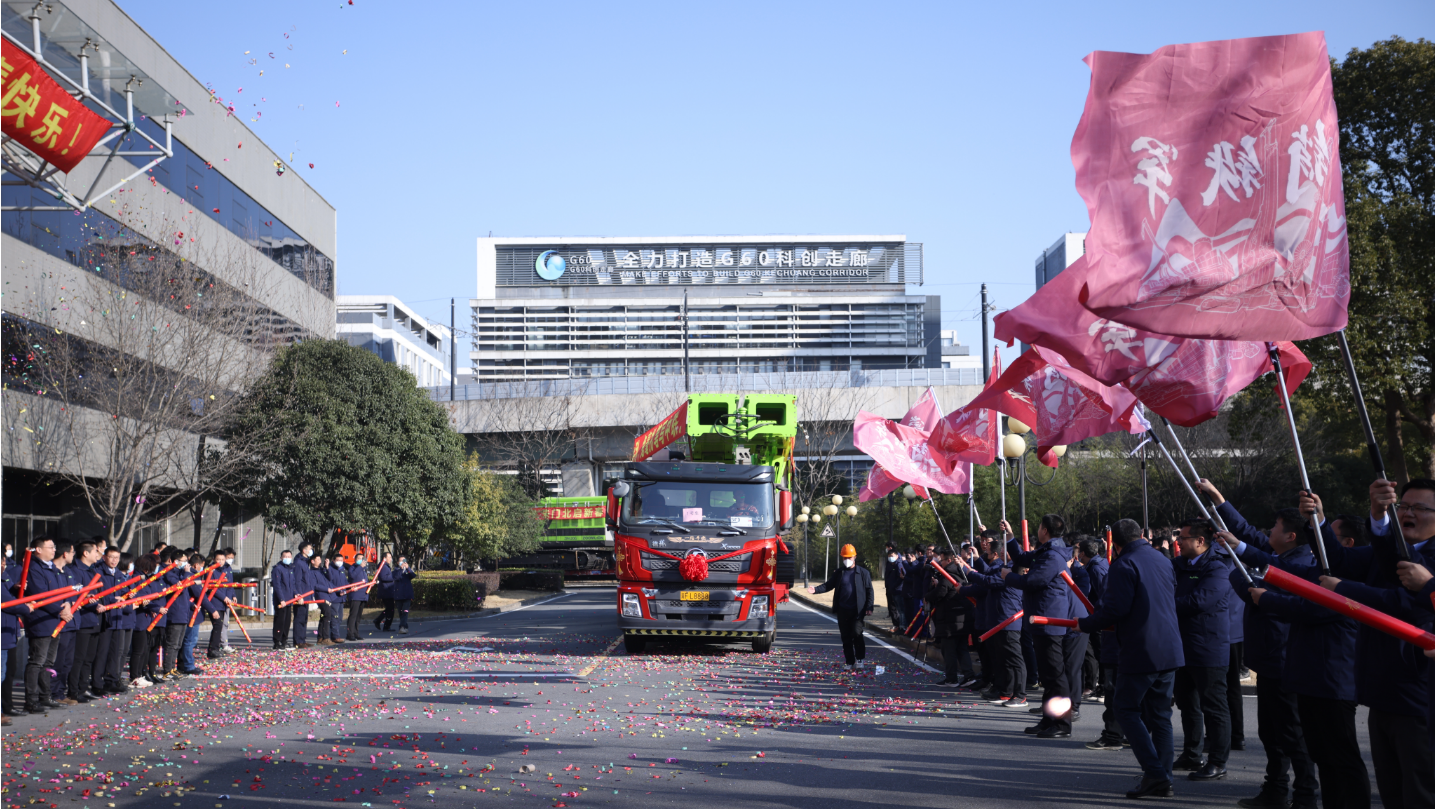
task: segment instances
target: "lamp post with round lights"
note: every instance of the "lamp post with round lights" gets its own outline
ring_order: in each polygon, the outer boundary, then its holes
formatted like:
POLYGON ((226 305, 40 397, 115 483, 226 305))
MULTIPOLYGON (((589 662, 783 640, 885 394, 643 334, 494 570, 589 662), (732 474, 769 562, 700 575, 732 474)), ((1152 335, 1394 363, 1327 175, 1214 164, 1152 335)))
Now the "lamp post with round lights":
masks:
MULTIPOLYGON (((1019 517, 1024 523, 1026 519, 1025 486, 1028 480, 1034 485, 1043 486, 1051 482, 1055 474, 1055 469, 1044 482, 1028 476, 1026 465, 1026 455, 1034 450, 1025 437, 1030 434, 1032 428, 1013 418, 1007 416, 1007 428, 1009 432, 1002 440, 1002 454, 1005 468, 1005 459, 1014 459, 1016 463, 1016 473, 1019 492, 1019 517)), ((1059 458, 1065 455, 1067 447, 1063 445, 1051 447, 1052 454, 1059 458)), ((1006 481, 1004 472, 1003 487, 1003 499, 1006 481)))
POLYGON ((803 506, 799 515, 795 518, 798 523, 802 524, 804 533, 803 550, 803 577, 805 582, 810 585, 810 579, 808 571, 808 526, 809 522, 815 523, 820 521, 820 515, 813 515, 809 506, 803 506))

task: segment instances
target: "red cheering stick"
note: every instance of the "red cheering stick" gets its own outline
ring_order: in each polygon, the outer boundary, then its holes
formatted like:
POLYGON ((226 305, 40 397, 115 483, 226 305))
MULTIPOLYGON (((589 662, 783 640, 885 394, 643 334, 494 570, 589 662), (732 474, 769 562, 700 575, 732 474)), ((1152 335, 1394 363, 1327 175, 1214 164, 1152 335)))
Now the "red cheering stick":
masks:
POLYGON ((280 608, 296 604, 305 598, 313 594, 313 589, 303 594, 295 596, 295 597, 280 604, 280 608))
POLYGON ((263 613, 265 610, 247 605, 238 603, 233 603, 228 606, 251 610, 257 612, 263 613))
POLYGON ((960 587, 961 585, 946 571, 934 561, 929 563, 932 568, 933 568, 951 583, 955 587, 960 587))
POLYGON ((252 639, 244 626, 240 616, 233 610, 234 604, 229 604, 229 611, 233 616, 235 621, 239 626, 246 639, 246 641, 252 643, 252 639))
POLYGON ((1435 650, 1435 634, 1353 601, 1272 566, 1263 577, 1266 582, 1367 625, 1379 631, 1405 641, 1425 650, 1435 650))
POLYGON ((160 613, 156 615, 154 619, 148 627, 147 631, 153 631, 160 621, 164 616, 177 598, 181 595, 183 587, 173 593, 162 609, 160 613))
POLYGON ((1026 519, 1022 519, 1022 544, 1023 552, 1030 552, 1028 527, 1028 523, 1026 519))
MULTIPOLYGON (((118 591, 128 584, 127 580, 103 591, 84 596, 77 601, 74 610, 77 611, 91 603, 118 591)), ((52 638, 57 636, 68 622, 66 621, 61 621, 52 634, 52 638)))
POLYGON ((18 592, 23 594, 25 591, 33 553, 33 549, 27 549, 25 553, 25 558, 18 592))
POLYGON ((92 580, 91 583, 83 587, 75 586, 63 588, 66 592, 51 596, 41 601, 31 602, 34 608, 37 609, 56 603, 79 597, 99 587, 99 582, 92 580))
POLYGON ((1106 561, 1110 564, 1113 557, 1113 537, 1111 528, 1106 530, 1106 561))
POLYGON ((105 606, 101 611, 134 604, 144 603, 184 589, 206 574, 214 566, 211 566, 158 592, 145 596, 129 599, 105 606))
MULTIPOLYGON (((192 600, 191 617, 188 623, 188 627, 193 627, 200 611, 202 610, 203 604, 212 594, 211 589, 211 585, 213 578, 212 571, 206 578, 200 593, 197 598, 192 600)), ((213 589, 217 590, 217 586, 213 589)))
POLYGON ((979 640, 984 642, 996 633, 1003 630, 1009 625, 1023 617, 1024 611, 1019 610, 1013 615, 980 636, 979 640))
POLYGON ((1068 571, 1062 569, 1060 576, 1071 590, 1086 608, 1088 615, 1095 614, 1095 608, 1086 595, 1081 591, 1068 571))
POLYGON ((4 602, 0 604, 0 608, 8 608, 14 606, 40 601, 64 594, 68 595, 77 591, 74 585, 66 585, 64 587, 27 596, 4 602))
POLYGON ((1030 620, 1033 625, 1047 625, 1071 628, 1078 628, 1078 623, 1076 619, 1071 619, 1041 616, 1032 616, 1030 620))
MULTIPOLYGON (((162 576, 175 566, 176 562, 171 562, 163 568, 156 571, 152 574, 133 586, 133 588, 122 597, 121 602, 128 601, 143 587, 162 576)), ((118 603, 104 606, 99 609, 101 613, 122 605, 118 603)))
POLYGON ((366 593, 370 592, 372 589, 379 581, 378 577, 384 568, 387 560, 383 560, 380 564, 378 568, 376 569, 373 580, 368 583, 368 588, 366 588, 366 593))

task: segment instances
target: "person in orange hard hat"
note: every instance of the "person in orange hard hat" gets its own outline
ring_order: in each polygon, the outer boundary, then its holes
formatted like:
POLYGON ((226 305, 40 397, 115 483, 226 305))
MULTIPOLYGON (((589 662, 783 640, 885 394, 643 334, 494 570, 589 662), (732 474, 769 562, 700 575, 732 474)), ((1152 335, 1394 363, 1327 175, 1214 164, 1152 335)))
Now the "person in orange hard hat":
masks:
POLYGON ((815 594, 834 591, 833 607, 837 618, 847 669, 863 668, 865 655, 864 618, 872 614, 874 605, 874 594, 869 571, 864 567, 856 565, 856 548, 849 543, 841 547, 839 566, 831 572, 827 580, 816 588, 808 587, 808 593, 815 594))

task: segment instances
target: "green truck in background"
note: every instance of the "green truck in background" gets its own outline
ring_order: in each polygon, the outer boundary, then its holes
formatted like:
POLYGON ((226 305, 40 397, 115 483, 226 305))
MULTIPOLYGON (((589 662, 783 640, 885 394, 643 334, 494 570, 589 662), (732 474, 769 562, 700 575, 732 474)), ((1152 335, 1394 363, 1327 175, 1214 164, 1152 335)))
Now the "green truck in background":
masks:
POLYGON ((604 522, 605 497, 551 497, 540 500, 534 509, 545 522, 545 537, 539 550, 520 556, 500 560, 501 567, 557 570, 562 570, 566 579, 612 579, 615 575, 614 541, 604 522))

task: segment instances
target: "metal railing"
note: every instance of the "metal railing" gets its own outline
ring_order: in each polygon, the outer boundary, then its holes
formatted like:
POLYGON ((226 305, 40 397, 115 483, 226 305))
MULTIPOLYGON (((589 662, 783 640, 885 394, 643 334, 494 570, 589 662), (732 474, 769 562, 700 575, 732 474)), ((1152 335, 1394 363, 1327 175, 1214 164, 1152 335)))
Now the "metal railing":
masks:
MULTIPOLYGON (((981 384, 981 370, 976 368, 955 369, 898 369, 827 372, 791 372, 712 374, 691 374, 690 392, 747 392, 837 388, 949 386, 981 384)), ((449 386, 426 388, 433 401, 481 400, 597 395, 631 395, 682 392, 688 389, 682 374, 486 382, 457 385, 451 398, 449 386)))

